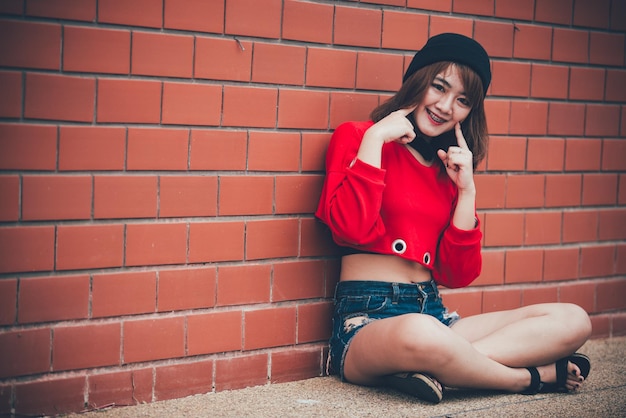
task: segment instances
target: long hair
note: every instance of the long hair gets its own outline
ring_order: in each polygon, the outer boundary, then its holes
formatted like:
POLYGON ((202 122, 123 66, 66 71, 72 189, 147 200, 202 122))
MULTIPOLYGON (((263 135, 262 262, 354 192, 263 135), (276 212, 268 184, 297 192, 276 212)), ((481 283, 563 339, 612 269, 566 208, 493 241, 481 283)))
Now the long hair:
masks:
MULTIPOLYGON (((388 100, 377 107, 371 112, 370 117, 374 122, 378 122, 389 114, 397 110, 418 105, 423 99, 428 89, 437 75, 443 72, 453 64, 458 70, 468 99, 471 105, 471 110, 468 116, 461 125, 462 131, 469 147, 473 154, 473 165, 475 169, 486 156, 488 144, 488 133, 484 107, 484 100, 485 96, 481 79, 471 68, 462 64, 448 61, 441 61, 426 66, 418 70, 404 82, 398 92, 388 100)), ((443 142, 447 145, 456 144, 453 130, 438 137, 437 142, 443 142)))

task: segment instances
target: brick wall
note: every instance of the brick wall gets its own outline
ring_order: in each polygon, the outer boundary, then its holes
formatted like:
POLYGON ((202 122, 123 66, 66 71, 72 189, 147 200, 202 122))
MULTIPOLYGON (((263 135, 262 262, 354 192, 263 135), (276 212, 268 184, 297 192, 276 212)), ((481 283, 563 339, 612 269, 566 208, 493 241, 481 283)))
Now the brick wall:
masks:
POLYGON ((470 288, 443 292, 449 306, 466 315, 546 301, 578 302, 592 315, 595 338, 626 334, 626 78, 625 57, 626 2, 622 0, 398 0, 358 1, 233 0, 5 0, 0 3, 0 327, 0 413, 47 414, 158 400, 322 375, 332 295, 339 264, 327 232, 312 216, 323 180, 323 157, 332 129, 345 120, 366 119, 371 109, 397 89, 413 52, 434 34, 450 30, 472 36, 483 44, 493 58, 493 80, 486 106, 492 140, 489 155, 477 172, 478 206, 484 229, 484 272, 470 288))

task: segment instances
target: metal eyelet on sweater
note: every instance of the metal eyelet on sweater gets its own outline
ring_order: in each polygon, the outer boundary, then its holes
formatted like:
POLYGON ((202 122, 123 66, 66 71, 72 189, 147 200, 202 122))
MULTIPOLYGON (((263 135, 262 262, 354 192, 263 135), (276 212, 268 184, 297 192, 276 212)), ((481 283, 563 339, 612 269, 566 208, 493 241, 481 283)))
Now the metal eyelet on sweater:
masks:
POLYGON ((405 241, 401 239, 397 239, 392 243, 391 248, 392 246, 392 251, 397 254, 403 254, 406 250, 407 249, 407 245, 405 241))
POLYGON ((429 252, 425 252, 423 256, 423 263, 427 265, 429 265, 431 260, 431 256, 429 252))

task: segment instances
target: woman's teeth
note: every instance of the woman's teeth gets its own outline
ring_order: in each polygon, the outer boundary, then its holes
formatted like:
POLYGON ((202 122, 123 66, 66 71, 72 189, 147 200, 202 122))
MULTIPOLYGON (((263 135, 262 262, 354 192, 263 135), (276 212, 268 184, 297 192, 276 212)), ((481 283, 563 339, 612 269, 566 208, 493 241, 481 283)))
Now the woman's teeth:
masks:
POLYGON ((443 123, 447 120, 440 118, 433 113, 429 111, 428 112, 430 116, 435 122, 439 123, 443 123))

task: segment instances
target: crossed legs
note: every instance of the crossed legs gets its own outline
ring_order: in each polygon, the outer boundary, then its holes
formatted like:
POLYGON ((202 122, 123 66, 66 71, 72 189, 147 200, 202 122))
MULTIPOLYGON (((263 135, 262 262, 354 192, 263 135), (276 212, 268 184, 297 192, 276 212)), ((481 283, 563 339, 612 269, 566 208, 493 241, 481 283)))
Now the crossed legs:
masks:
MULTIPOLYGON (((555 303, 534 305, 513 310, 483 314, 462 319, 449 328, 430 316, 419 314, 409 314, 375 321, 365 326, 353 339, 345 359, 344 373, 347 380, 357 384, 376 385, 381 376, 404 371, 417 371, 427 373, 447 386, 455 387, 504 390, 519 393, 530 385, 530 375, 525 367, 537 367, 543 382, 550 383, 556 381, 555 361, 573 353, 590 337, 591 325, 587 313, 576 305, 555 303)), ((580 383, 578 376, 580 372, 576 366, 569 363, 567 387, 571 390, 576 389, 580 383)))

